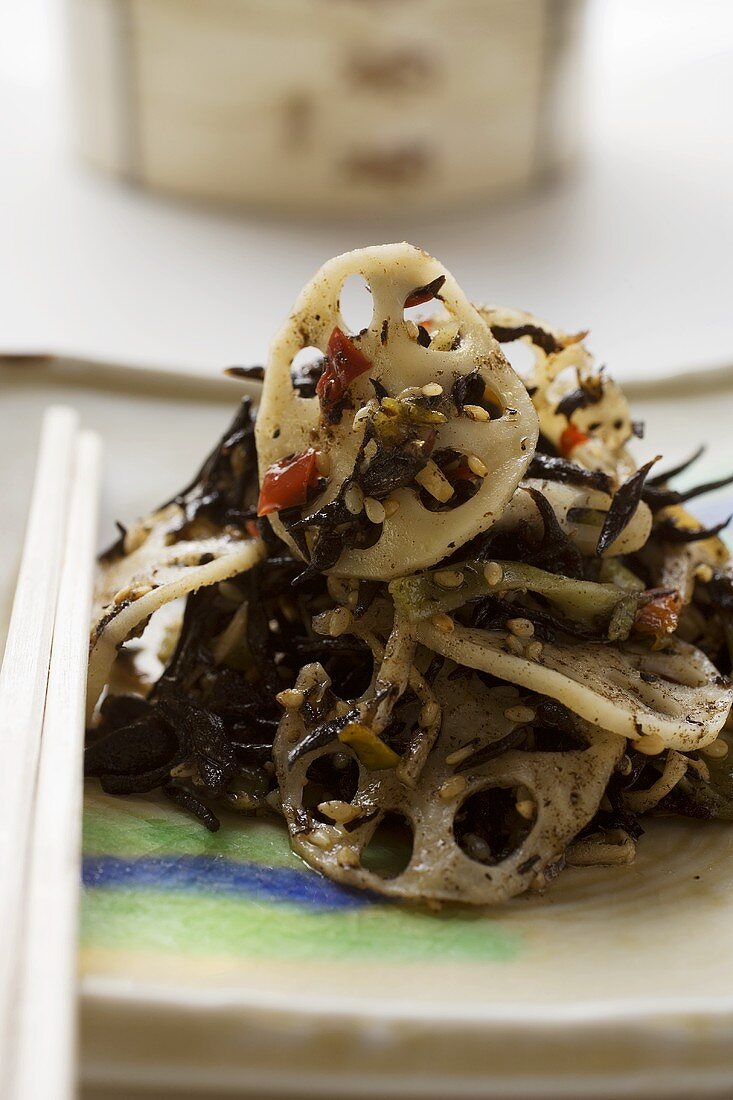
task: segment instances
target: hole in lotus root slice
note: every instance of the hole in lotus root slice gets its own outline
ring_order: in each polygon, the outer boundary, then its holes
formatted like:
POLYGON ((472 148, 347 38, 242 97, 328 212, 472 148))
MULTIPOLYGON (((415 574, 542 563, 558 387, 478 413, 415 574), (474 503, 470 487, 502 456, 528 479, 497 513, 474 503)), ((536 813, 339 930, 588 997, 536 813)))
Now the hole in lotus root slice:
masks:
MULTIPOLYGON (((417 473, 426 465, 428 479, 434 472, 428 461, 432 449, 451 449, 476 458, 486 470, 477 492, 452 512, 433 514, 421 502, 411 473, 395 488, 374 489, 365 513, 379 535, 372 546, 342 545, 340 555, 324 569, 342 576, 385 579, 429 566, 493 523, 513 494, 534 452, 538 432, 537 417, 524 385, 507 362, 489 330, 451 276, 435 259, 406 243, 369 248, 337 257, 325 265, 301 293, 292 315, 272 346, 256 427, 256 438, 261 482, 271 465, 312 448, 317 452, 325 484, 303 508, 301 519, 311 516, 344 493, 359 461, 359 473, 377 453, 402 455, 405 446, 419 451, 417 473), (373 320, 366 330, 351 338, 354 349, 370 366, 351 379, 339 403, 323 408, 319 397, 302 398, 291 383, 291 365, 302 347, 317 347, 325 355, 335 329, 345 329, 338 302, 342 287, 349 275, 360 275, 370 288, 374 302, 373 320), (417 288, 424 288, 444 276, 438 292, 444 312, 460 326, 460 345, 444 351, 426 347, 417 340, 417 327, 403 320, 405 302, 417 288), (499 418, 474 419, 451 398, 455 382, 478 370, 503 411, 499 418), (408 416, 408 443, 391 441, 392 453, 375 427, 385 390, 390 399, 402 399, 396 417, 408 416), (409 396, 432 404, 418 415, 402 407, 409 396), (377 436, 362 449, 367 423, 377 436), (371 378, 383 388, 376 397, 371 378), (386 517, 380 500, 390 499, 386 517)), ((302 537, 298 546, 276 512, 269 517, 275 532, 303 557, 306 551, 302 537)), ((349 499, 349 505, 359 513, 363 502, 349 499)), ((313 544, 313 527, 307 534, 313 544)))
POLYGON ((733 700, 733 688, 699 649, 676 639, 668 641, 663 650, 653 651, 630 642, 619 645, 543 643, 541 655, 531 660, 509 651, 505 633, 466 628, 456 624, 450 633, 441 632, 431 622, 420 623, 416 636, 423 645, 466 666, 478 669, 558 700, 585 720, 627 738, 640 739, 647 751, 660 751, 666 747, 690 752, 713 741, 726 720, 733 700))
MULTIPOLYGON (((577 721, 587 747, 561 752, 536 752, 503 748, 532 726, 517 720, 528 715, 507 717, 508 686, 486 687, 476 675, 455 676, 443 669, 432 686, 444 716, 440 736, 413 787, 404 786, 395 770, 368 771, 360 765, 359 786, 352 800, 332 803, 333 825, 323 825, 310 818, 302 803, 310 756, 288 767, 288 753, 294 739, 307 736, 308 728, 302 710, 285 715, 274 746, 284 812, 295 851, 312 867, 343 883, 399 898, 484 904, 500 902, 529 888, 594 816, 610 776, 624 749, 625 740, 577 721), (404 869, 386 878, 364 865, 363 857, 385 817, 394 813, 407 820, 413 835, 411 856, 404 869), (516 845, 506 845, 506 822, 485 822, 491 831, 468 844, 461 827, 472 799, 486 791, 516 792, 511 811, 528 824, 517 830, 516 845), (483 762, 460 769, 462 760, 481 751, 483 762)), ((416 721, 417 709, 408 701, 396 712, 402 721, 416 721)), ((314 757, 343 753, 343 746, 319 748, 314 757)), ((506 801, 509 795, 491 793, 488 800, 506 801)))
POLYGON ((361 864, 370 873, 386 880, 394 880, 405 871, 411 860, 413 848, 413 832, 408 819, 402 814, 390 811, 381 817, 380 821, 369 842, 361 854, 361 864))
MULTIPOLYGON (((509 531, 521 523, 527 523, 539 536, 542 531, 542 520, 536 504, 525 488, 537 489, 550 502, 560 526, 582 554, 592 556, 595 552, 603 522, 611 504, 611 495, 599 490, 544 479, 528 478, 523 481, 495 525, 497 531, 509 531)), ((646 545, 652 530, 652 515, 648 506, 642 500, 637 507, 630 521, 619 535, 603 553, 602 557, 615 557, 636 552, 646 545)))
POLYGON ((461 849, 473 860, 491 866, 504 862, 527 840, 536 819, 537 807, 531 793, 519 788, 498 787, 489 786, 478 791, 463 802, 454 820, 453 830, 456 841, 461 849))
POLYGON ((185 518, 183 509, 176 504, 170 504, 140 523, 128 533, 126 543, 133 547, 128 553, 103 559, 99 570, 93 608, 87 692, 87 721, 91 719, 96 704, 105 686, 119 649, 128 638, 140 632, 151 616, 165 605, 205 586, 214 584, 250 569, 266 556, 264 545, 260 539, 242 539, 226 533, 206 538, 172 541, 185 518))
POLYGON ((521 339, 531 342, 534 359, 532 367, 524 376, 538 414, 542 433, 558 450, 563 450, 563 434, 571 422, 574 429, 590 438, 589 442, 574 447, 572 457, 590 468, 603 469, 620 481, 635 471, 635 463, 625 448, 634 431, 629 405, 620 385, 596 368, 594 359, 584 342, 585 333, 567 334, 526 312, 500 307, 480 307, 479 312, 500 341, 521 339))
POLYGON ((357 335, 369 327, 373 317, 374 305, 369 287, 362 275, 353 274, 347 277, 341 287, 339 298, 339 308, 341 316, 345 323, 345 331, 353 335, 357 335))

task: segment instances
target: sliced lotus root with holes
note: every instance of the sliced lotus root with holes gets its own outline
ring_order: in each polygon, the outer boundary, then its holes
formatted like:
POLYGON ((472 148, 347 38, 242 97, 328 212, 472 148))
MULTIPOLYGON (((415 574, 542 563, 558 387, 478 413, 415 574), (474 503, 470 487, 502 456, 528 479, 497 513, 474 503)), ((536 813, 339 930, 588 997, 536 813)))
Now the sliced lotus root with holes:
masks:
POLYGON ((654 651, 632 643, 615 646, 591 643, 567 644, 544 642, 540 656, 530 659, 518 655, 509 649, 506 634, 454 625, 448 632, 428 621, 417 628, 418 640, 429 648, 460 663, 554 698, 590 723, 639 742, 647 752, 656 752, 668 747, 691 752, 712 742, 726 721, 733 701, 733 688, 700 650, 677 639, 667 641, 663 649, 654 651))
MULTIPOLYGON (((419 486, 411 482, 388 492, 392 509, 383 519, 377 508, 373 545, 345 548, 329 571, 348 577, 386 579, 429 566, 495 522, 514 492, 534 452, 538 433, 537 417, 525 387, 506 360, 491 332, 445 268, 436 260, 406 243, 364 249, 340 256, 326 263, 301 293, 291 317, 274 342, 270 354, 256 428, 260 480, 290 456, 316 453, 326 486, 304 506, 302 517, 309 517, 337 498, 354 472, 370 416, 379 403, 370 379, 376 379, 393 399, 409 390, 420 399, 420 388, 431 384, 439 398, 437 422, 414 429, 420 438, 409 440, 427 455, 452 451, 473 460, 480 484, 471 498, 444 511, 432 511, 422 502, 419 486), (342 406, 330 407, 317 397, 301 397, 291 378, 292 361, 303 348, 312 347, 326 355, 335 330, 348 331, 339 306, 340 292, 349 275, 361 275, 371 290, 374 307, 369 327, 348 337, 358 372, 342 392, 342 406), (415 325, 404 318, 405 305, 439 295, 442 307, 458 326, 453 349, 437 350, 422 345, 415 325), (479 370, 494 411, 492 419, 454 402, 450 394, 457 381, 479 370), (367 406, 369 415, 354 417, 367 406)), ((275 532, 303 556, 303 543, 298 546, 275 510, 269 517, 275 532)))
POLYGON ((227 533, 194 539, 174 541, 184 519, 184 511, 176 504, 170 504, 128 530, 120 553, 110 553, 103 559, 100 567, 94 599, 87 692, 87 716, 89 720, 105 685, 119 649, 161 607, 202 587, 217 583, 252 567, 265 557, 265 546, 260 539, 243 539, 227 533))
MULTIPOLYGON (((610 507, 612 499, 609 494, 596 489, 537 478, 524 479, 495 526, 497 530, 510 530, 525 522, 538 533, 542 533, 542 521, 537 506, 526 488, 536 489, 550 502, 560 526, 582 553, 591 556, 595 552, 604 518, 610 507)), ((603 553, 602 557, 613 557, 633 553, 645 546, 652 530, 652 514, 647 504, 641 501, 627 526, 603 553)))
POLYGON ((519 339, 531 342, 535 359, 533 368, 526 379, 538 415, 542 433, 558 450, 590 468, 601 469, 620 480, 632 474, 636 465, 625 447, 635 431, 628 402, 620 386, 596 368, 594 359, 583 341, 587 333, 567 334, 526 312, 500 307, 478 307, 481 315, 501 342, 519 339))
POLYGON ((586 747, 550 752, 501 749, 528 715, 511 715, 518 696, 508 687, 487 688, 475 675, 452 681, 444 671, 435 680, 434 691, 444 713, 440 737, 413 789, 403 786, 394 770, 366 771, 344 745, 327 746, 288 767, 288 753, 307 732, 302 712, 290 710, 283 720, 276 742, 275 754, 283 806, 293 848, 309 865, 339 882, 403 899, 451 901, 480 905, 502 902, 535 884, 595 814, 613 769, 623 753, 625 740, 577 721, 575 734, 586 747), (391 877, 382 876, 368 866, 368 849, 382 822, 392 814, 406 820, 412 834, 412 850, 406 866, 391 877), (319 803, 321 810, 307 809, 311 774, 326 764, 337 778, 349 767, 359 769, 354 796, 319 803), (473 763, 465 757, 483 751, 484 763, 473 763), (498 755, 486 760, 493 745, 498 755))

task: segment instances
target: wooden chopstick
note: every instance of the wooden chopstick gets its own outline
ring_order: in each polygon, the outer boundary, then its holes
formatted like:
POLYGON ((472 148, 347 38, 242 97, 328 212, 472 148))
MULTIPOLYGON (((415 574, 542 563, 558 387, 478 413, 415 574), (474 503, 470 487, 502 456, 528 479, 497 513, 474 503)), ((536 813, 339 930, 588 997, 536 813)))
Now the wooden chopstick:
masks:
POLYGON ((0 1095, 4 1096, 2 1075, 7 1075, 15 1033, 14 1003, 17 990, 18 960, 26 864, 30 841, 32 796, 38 761, 60 576, 78 416, 70 409, 52 408, 44 419, 23 551, 0 678, 0 846, 0 1082, 0 1095))
POLYGON ((77 442, 52 648, 36 790, 19 983, 17 1047, 8 1100, 71 1100, 75 1093, 76 1063, 76 951, 80 870, 82 786, 85 695, 91 605, 97 535, 101 460, 100 438, 90 432, 80 432, 77 442))

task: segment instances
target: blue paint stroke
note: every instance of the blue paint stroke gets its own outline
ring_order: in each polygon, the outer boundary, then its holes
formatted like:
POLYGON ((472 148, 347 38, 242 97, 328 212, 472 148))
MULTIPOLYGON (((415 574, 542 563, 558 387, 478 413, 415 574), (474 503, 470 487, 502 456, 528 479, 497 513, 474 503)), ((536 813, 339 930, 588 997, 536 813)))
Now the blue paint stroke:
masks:
POLYGON ((99 889, 171 891, 242 897, 263 901, 287 903, 325 910, 361 908, 374 902, 374 895, 350 890, 311 872, 307 873, 288 868, 229 861, 220 856, 187 856, 124 858, 102 855, 88 855, 83 858, 82 875, 84 886, 99 889))

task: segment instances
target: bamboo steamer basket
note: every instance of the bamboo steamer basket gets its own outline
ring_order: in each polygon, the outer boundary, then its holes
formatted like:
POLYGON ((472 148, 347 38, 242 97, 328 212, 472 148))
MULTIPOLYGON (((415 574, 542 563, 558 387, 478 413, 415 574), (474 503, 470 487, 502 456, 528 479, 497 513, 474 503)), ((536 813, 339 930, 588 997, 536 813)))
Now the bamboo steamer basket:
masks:
POLYGON ((577 148, 582 0, 71 0, 72 44, 80 149, 93 164, 159 192, 262 208, 349 214, 404 209, 445 208, 522 189, 568 163, 577 148))

